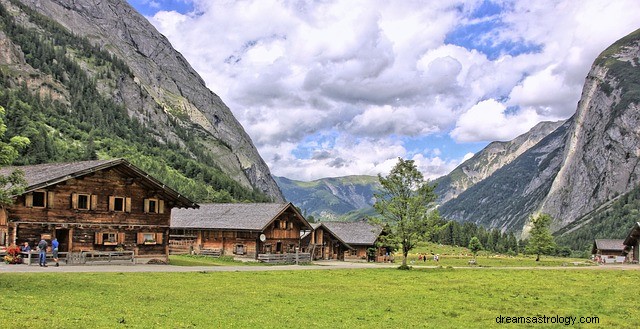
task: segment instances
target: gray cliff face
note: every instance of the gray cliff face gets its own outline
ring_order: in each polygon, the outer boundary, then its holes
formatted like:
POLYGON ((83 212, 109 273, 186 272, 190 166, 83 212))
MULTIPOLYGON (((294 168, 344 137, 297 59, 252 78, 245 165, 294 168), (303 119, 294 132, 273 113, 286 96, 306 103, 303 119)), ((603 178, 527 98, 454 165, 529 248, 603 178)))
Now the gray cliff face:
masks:
POLYGON ((541 140, 562 125, 562 121, 556 122, 540 122, 529 131, 508 142, 493 142, 476 154, 470 159, 461 164, 449 174, 434 181, 437 185, 436 192, 440 199, 439 202, 444 203, 456 197, 469 188, 492 175, 496 171, 514 160, 535 145, 541 140))
POLYGON ((443 204, 439 209, 441 214, 446 218, 461 221, 471 221, 477 224, 487 227, 499 228, 504 231, 518 231, 524 226, 529 215, 537 210, 540 204, 546 195, 561 165, 565 139, 569 125, 565 123, 555 130, 508 164, 497 170, 490 176, 461 193, 458 197, 443 204))
POLYGON ((272 177, 268 168, 243 128, 220 98, 208 89, 202 79, 187 62, 151 24, 124 1, 118 0, 21 0, 26 4, 56 21, 76 34, 85 37, 125 61, 133 73, 132 77, 125 77, 109 84, 103 83, 101 91, 127 107, 130 116, 136 117, 147 126, 155 130, 160 139, 180 143, 180 138, 173 132, 170 122, 177 122, 180 126, 193 132, 203 149, 210 153, 219 167, 242 185, 259 190, 270 196, 276 201, 283 201, 284 197, 272 177))
POLYGON ((506 230, 522 230, 526 236, 529 228, 529 216, 539 213, 549 213, 554 219, 551 230, 558 230, 579 220, 583 216, 620 195, 629 192, 640 183, 640 56, 640 29, 606 49, 596 60, 586 80, 576 114, 560 127, 506 165, 441 206, 440 211, 446 217, 462 221, 472 221, 488 227, 496 227, 506 230))
POLYGON ((551 214, 556 220, 553 227, 558 229, 572 222, 602 204, 636 187, 640 182, 640 118, 637 91, 640 73, 639 59, 640 55, 640 41, 636 30, 636 37, 626 42, 616 44, 609 49, 597 60, 588 76, 576 114, 571 127, 564 154, 564 163, 539 211, 551 214))

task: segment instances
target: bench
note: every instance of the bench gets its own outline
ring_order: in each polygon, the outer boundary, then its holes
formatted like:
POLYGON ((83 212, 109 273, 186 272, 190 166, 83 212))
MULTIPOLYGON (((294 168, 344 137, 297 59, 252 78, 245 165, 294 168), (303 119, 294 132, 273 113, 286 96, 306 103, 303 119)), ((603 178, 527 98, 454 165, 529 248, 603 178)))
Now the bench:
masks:
POLYGON ((81 263, 85 264, 92 263, 94 264, 105 263, 109 264, 114 263, 135 264, 135 258, 134 251, 83 251, 81 257, 81 263))

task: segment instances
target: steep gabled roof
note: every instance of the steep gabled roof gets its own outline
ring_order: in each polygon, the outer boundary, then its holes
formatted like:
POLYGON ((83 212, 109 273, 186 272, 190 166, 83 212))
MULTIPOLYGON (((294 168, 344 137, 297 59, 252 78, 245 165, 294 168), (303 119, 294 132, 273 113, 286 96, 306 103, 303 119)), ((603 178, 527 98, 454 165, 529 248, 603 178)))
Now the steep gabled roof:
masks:
POLYGON ((623 244, 630 247, 635 246, 637 243, 638 239, 640 239, 640 222, 636 222, 631 229, 624 241, 623 244))
POLYGON ((0 175, 7 175, 17 169, 22 170, 27 184, 24 193, 27 193, 61 183, 70 179, 77 178, 96 172, 107 169, 114 169, 119 171, 124 174, 140 178, 140 183, 149 187, 157 190, 166 196, 168 201, 173 201, 175 207, 198 208, 197 204, 170 188, 135 166, 123 159, 112 159, 108 160, 102 160, 86 161, 63 163, 54 163, 26 166, 5 167, 0 169, 0 175))
POLYGON ((382 231, 382 226, 370 224, 364 221, 359 221, 357 222, 322 222, 322 226, 324 227, 341 240, 350 245, 374 245, 382 231))
POLYGON ((297 210, 291 203, 214 203, 210 204, 201 204, 199 209, 193 210, 178 209, 172 211, 171 228, 196 229, 212 229, 241 230, 262 231, 283 213, 288 210, 293 211, 307 229, 311 230, 312 226, 307 221, 297 210))

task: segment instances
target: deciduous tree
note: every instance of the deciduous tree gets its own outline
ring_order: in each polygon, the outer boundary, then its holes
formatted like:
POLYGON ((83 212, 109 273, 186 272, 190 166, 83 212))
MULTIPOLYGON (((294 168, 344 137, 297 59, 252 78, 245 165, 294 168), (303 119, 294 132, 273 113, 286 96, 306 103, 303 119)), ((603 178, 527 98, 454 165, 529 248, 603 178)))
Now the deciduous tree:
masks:
POLYGON ((527 247, 529 252, 537 255, 536 261, 539 261, 542 254, 546 255, 550 254, 554 251, 556 244, 550 231, 549 227, 553 218, 547 214, 540 214, 534 217, 531 217, 532 228, 530 232, 530 236, 527 247))
POLYGON ((482 251, 482 245, 480 241, 477 237, 476 238, 475 236, 471 238, 468 248, 471 250, 474 256, 474 261, 476 258, 477 254, 481 249, 482 251))
MULTIPOLYGON (((29 144, 29 139, 24 137, 16 136, 12 137, 7 143, 3 139, 4 135, 7 129, 4 120, 5 109, 0 105, 0 166, 10 165, 18 156, 18 151, 29 144)), ((0 175, 0 207, 12 203, 11 196, 22 193, 25 183, 23 171, 17 170, 11 173, 7 176, 0 175)))
POLYGON ((386 222, 389 230, 388 241, 392 241, 402 249, 403 257, 401 269, 407 269, 407 255, 414 247, 434 230, 439 216, 434 203, 436 196, 434 192, 434 186, 425 181, 423 175, 417 168, 413 160, 404 160, 400 158, 387 177, 377 175, 382 186, 382 192, 375 195, 376 199, 374 207, 386 222))

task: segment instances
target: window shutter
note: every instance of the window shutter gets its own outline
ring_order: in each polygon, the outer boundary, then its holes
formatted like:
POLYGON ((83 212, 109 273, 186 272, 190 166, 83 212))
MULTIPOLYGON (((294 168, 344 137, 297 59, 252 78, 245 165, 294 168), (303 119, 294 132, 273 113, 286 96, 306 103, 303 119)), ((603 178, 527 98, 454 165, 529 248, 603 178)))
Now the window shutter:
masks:
POLYGON ((125 200, 125 211, 129 213, 131 212, 131 197, 126 197, 125 200))
POLYGON ((54 203, 55 193, 52 191, 50 191, 46 193, 47 195, 47 206, 48 208, 52 208, 54 207, 54 203))
POLYGON ((115 205, 115 197, 113 196, 109 196, 109 211, 114 211, 115 205))
POLYGON ((163 242, 163 235, 165 234, 161 233, 156 233, 156 243, 158 244, 162 244, 163 242))
POLYGON ((164 200, 159 200, 158 203, 158 213, 163 214, 164 214, 164 200))
POLYGON ((144 199, 144 213, 148 213, 149 211, 149 199, 144 199))
POLYGON ((98 200, 98 196, 96 195, 91 195, 90 197, 91 201, 90 206, 90 210, 96 210, 97 208, 98 200))
POLYGON ((137 232, 137 244, 143 244, 144 242, 144 234, 139 232, 138 234, 137 232))
POLYGON ((72 193, 71 200, 72 205, 72 209, 78 209, 78 195, 76 193, 72 193))
POLYGON ((124 244, 125 240, 125 233, 123 232, 118 232, 117 237, 117 242, 120 244, 124 244))
POLYGON ((101 232, 96 232, 95 235, 95 244, 99 245, 103 244, 103 236, 101 232))
POLYGON ((33 195, 34 194, 30 193, 25 196, 25 207, 31 208, 32 206, 33 208, 33 195))

